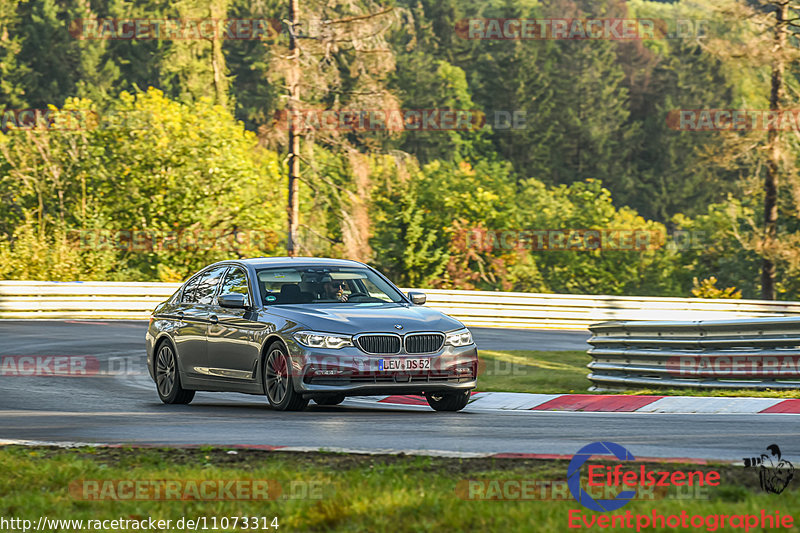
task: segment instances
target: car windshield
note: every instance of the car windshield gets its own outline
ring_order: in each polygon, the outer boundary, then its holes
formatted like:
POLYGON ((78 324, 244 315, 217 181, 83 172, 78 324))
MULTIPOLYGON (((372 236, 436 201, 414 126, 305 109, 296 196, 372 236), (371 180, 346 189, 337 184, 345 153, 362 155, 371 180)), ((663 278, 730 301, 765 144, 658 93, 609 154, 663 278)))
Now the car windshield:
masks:
POLYGON ((268 305, 324 303, 329 304, 402 302, 404 297, 399 292, 374 272, 366 268, 350 267, 286 267, 263 269, 257 271, 257 278, 263 302, 268 305))

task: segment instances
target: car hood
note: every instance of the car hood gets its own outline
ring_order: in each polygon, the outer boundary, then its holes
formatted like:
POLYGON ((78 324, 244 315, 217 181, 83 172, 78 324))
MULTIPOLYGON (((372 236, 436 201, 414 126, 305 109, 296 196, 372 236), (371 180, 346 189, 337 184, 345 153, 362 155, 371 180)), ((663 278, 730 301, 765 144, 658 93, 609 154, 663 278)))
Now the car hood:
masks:
POLYGON ((403 334, 416 331, 452 331, 463 327, 462 323, 438 311, 430 308, 393 303, 371 304, 312 304, 271 306, 265 309, 266 313, 277 315, 312 330, 332 333, 355 334, 365 332, 393 332, 403 334), (399 324, 403 329, 395 328, 399 324))

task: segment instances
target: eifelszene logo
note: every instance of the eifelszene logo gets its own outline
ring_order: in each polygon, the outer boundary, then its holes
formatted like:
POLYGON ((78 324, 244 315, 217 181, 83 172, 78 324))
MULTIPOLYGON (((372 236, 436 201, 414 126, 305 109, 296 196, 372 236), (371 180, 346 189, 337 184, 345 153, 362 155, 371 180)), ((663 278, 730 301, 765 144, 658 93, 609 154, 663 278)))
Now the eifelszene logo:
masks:
POLYGON ((668 490, 673 487, 692 487, 719 486, 721 477, 719 472, 712 470, 704 472, 700 470, 690 471, 675 470, 667 471, 648 469, 645 464, 633 465, 625 471, 622 463, 613 466, 593 464, 587 465, 587 476, 585 484, 581 476, 582 466, 595 456, 604 456, 624 462, 635 462, 635 457, 625 448, 613 442, 602 441, 592 443, 580 449, 573 457, 568 467, 567 484, 572 497, 583 506, 593 511, 606 512, 618 510, 637 496, 636 487, 645 488, 659 487, 668 490), (587 489, 591 490, 599 487, 606 489, 628 488, 619 492, 611 499, 594 499, 587 489))
POLYGON ((794 469, 792 463, 787 460, 783 459, 779 446, 776 444, 772 444, 765 449, 770 451, 769 455, 763 454, 759 457, 744 458, 744 463, 745 467, 759 468, 759 474, 760 484, 763 490, 770 493, 779 494, 784 490, 793 477, 794 469))
POLYGON ((613 456, 622 461, 632 461, 636 458, 625 448, 613 442, 594 442, 580 449, 573 457, 568 467, 567 478, 569 490, 575 500, 583 506, 595 511, 603 512, 617 510, 624 506, 637 495, 635 491, 622 491, 613 499, 594 500, 581 486, 581 468, 592 456, 599 455, 613 456))

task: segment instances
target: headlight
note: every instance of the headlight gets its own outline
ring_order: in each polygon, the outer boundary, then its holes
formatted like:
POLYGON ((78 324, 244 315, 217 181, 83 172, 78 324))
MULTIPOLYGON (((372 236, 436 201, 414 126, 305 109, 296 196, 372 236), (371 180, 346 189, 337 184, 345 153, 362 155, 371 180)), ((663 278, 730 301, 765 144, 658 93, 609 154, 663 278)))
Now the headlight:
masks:
POLYGON ((352 340, 351 336, 325 333, 321 333, 309 331, 302 331, 294 334, 293 337, 301 345, 313 348, 326 348, 337 349, 348 346, 353 346, 352 340))
POLYGON ((460 330, 446 334, 445 344, 457 347, 463 346, 467 346, 473 344, 473 341, 471 333, 468 329, 465 328, 460 330))

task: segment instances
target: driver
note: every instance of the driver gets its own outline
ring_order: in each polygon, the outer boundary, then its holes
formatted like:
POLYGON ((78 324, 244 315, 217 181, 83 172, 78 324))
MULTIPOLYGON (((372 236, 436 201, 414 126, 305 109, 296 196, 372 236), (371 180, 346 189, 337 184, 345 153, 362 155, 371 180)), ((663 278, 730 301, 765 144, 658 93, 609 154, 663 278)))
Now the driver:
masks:
POLYGON ((332 280, 323 283, 323 292, 327 299, 334 299, 338 300, 342 302, 346 302, 349 299, 345 293, 346 289, 344 281, 336 282, 332 280))

